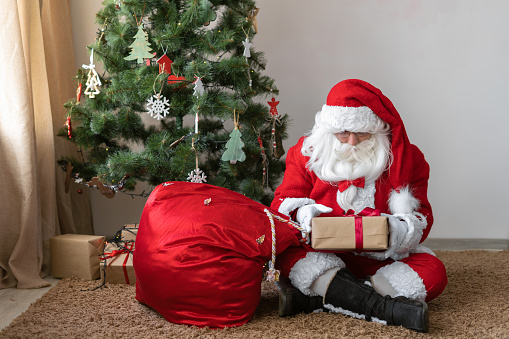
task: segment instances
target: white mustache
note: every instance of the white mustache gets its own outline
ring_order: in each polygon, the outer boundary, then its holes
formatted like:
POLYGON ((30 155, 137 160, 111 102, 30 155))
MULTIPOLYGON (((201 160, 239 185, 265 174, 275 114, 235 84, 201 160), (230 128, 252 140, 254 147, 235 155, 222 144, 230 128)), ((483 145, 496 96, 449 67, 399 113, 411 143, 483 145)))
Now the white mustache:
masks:
POLYGON ((374 140, 366 140, 354 146, 347 143, 341 143, 338 139, 338 143, 334 146, 334 153, 338 160, 342 161, 355 162, 359 162, 361 163, 369 161, 375 154, 375 144, 376 144, 374 140))

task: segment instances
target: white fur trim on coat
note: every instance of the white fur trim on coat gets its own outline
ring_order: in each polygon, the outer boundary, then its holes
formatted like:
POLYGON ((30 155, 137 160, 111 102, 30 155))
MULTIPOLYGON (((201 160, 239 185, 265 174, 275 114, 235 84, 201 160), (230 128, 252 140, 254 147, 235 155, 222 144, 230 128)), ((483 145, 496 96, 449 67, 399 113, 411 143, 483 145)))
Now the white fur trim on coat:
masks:
POLYGON ((420 202, 413 195, 409 187, 408 186, 403 188, 399 189, 399 191, 393 190, 390 195, 389 202, 389 208, 392 214, 410 214, 417 210, 420 206, 420 202))
POLYGON ((388 281, 397 293, 397 296, 402 296, 413 299, 424 301, 427 295, 426 289, 422 279, 410 266, 402 262, 395 262, 379 269, 376 273, 384 276, 388 281))
POLYGON ((423 231, 427 226, 427 222, 426 218, 423 214, 416 212, 412 214, 394 214, 394 216, 406 222, 408 228, 407 233, 404 238, 402 242, 391 257, 392 259, 396 260, 400 260, 406 257, 408 257, 409 253, 414 253, 422 238, 423 231))
MULTIPOLYGON (((427 253, 431 255, 436 256, 430 249, 420 244, 424 230, 427 226, 427 220, 425 216, 417 211, 411 214, 394 214, 394 216, 405 222, 408 228, 407 233, 399 246, 389 257, 396 261, 400 260, 409 256, 410 253, 427 253)), ((359 255, 382 261, 387 259, 385 252, 363 252, 359 255)))
POLYGON ((334 268, 344 268, 345 266, 344 262, 337 256, 331 253, 315 252, 308 252, 305 257, 297 261, 290 271, 289 276, 291 283, 303 293, 310 296, 314 296, 318 295, 310 289, 311 284, 321 275, 328 270, 334 268))
POLYGON ((307 205, 313 204, 317 203, 312 199, 308 198, 285 198, 278 208, 278 212, 279 212, 288 216, 290 216, 290 213, 295 210, 301 207, 307 205))

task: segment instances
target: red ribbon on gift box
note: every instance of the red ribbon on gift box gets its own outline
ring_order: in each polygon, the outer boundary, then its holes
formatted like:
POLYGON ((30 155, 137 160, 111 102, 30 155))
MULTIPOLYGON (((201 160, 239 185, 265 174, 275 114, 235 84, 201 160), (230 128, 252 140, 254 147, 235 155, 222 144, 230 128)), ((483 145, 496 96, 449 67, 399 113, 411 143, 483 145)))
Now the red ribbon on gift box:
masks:
MULTIPOLYGON (((134 242, 128 242, 125 247, 119 250, 114 250, 111 252, 106 252, 101 256, 101 260, 103 260, 116 257, 117 256, 124 253, 127 253, 122 266, 123 266, 123 270, 125 278, 126 284, 130 285, 130 283, 126 266, 129 257, 129 253, 130 254, 134 253, 132 251, 134 246, 134 242)), ((110 265, 113 261, 112 261, 108 264, 110 265)))
POLYGON ((351 209, 346 212, 345 215, 346 216, 355 218, 355 231, 356 251, 361 253, 363 249, 363 231, 362 216, 380 216, 382 212, 378 209, 367 208, 355 215, 355 211, 351 209))
POLYGON ((135 243, 130 243, 130 247, 128 248, 129 252, 126 256, 123 263, 123 269, 126 282, 127 285, 131 284, 130 283, 126 266, 127 260, 128 262, 129 254, 133 252, 132 251, 134 244, 135 243))

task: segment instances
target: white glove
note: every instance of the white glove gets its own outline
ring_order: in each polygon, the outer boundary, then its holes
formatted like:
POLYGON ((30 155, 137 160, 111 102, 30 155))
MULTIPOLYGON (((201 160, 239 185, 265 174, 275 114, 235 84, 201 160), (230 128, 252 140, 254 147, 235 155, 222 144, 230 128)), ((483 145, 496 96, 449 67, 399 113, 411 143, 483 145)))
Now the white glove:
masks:
POLYGON ((311 219, 323 213, 329 213, 333 211, 333 209, 324 205, 320 204, 312 204, 306 205, 301 207, 297 210, 296 219, 305 232, 310 233, 311 231, 311 219))
POLYGON ((389 226, 390 230, 390 242, 389 247, 384 253, 385 258, 388 258, 394 255, 399 248, 402 244, 408 232, 408 227, 407 223, 392 215, 382 213, 381 216, 385 216, 388 217, 389 226))

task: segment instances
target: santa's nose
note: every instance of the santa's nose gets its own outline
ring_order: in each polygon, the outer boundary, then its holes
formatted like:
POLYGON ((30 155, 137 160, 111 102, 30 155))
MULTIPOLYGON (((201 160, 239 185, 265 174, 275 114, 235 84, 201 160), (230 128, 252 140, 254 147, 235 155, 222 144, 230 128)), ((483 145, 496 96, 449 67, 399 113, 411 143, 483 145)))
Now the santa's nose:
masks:
POLYGON ((354 146, 359 143, 359 140, 356 134, 354 133, 350 133, 348 138, 347 143, 351 144, 350 145, 354 146))

